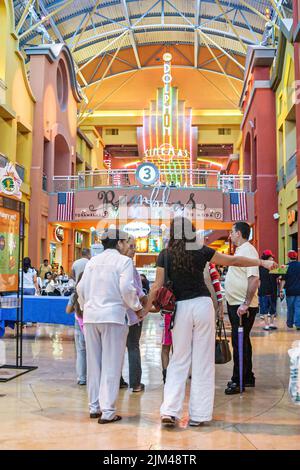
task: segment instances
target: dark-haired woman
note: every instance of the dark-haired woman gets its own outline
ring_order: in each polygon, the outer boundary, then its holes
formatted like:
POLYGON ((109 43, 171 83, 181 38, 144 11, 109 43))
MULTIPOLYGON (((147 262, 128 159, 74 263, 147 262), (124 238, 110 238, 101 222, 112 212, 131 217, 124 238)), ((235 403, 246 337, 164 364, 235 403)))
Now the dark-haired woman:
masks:
POLYGON ((23 260, 23 267, 22 271, 23 281, 23 295, 35 295, 35 293, 40 291, 37 280, 37 274, 35 270, 31 265, 31 261, 30 258, 26 257, 23 260))
POLYGON ((173 288, 177 301, 177 308, 174 327, 172 331, 173 341, 173 354, 169 363, 164 391, 164 399, 161 409, 161 423, 172 427, 181 416, 185 394, 186 382, 190 367, 192 376, 189 406, 190 426, 197 426, 212 419, 214 399, 215 377, 215 317, 213 305, 210 295, 203 278, 203 271, 207 261, 222 265, 245 266, 264 266, 268 269, 272 269, 276 264, 270 261, 221 254, 206 246, 202 246, 196 235, 195 228, 189 219, 178 217, 171 222, 169 249, 161 251, 157 263, 156 280, 150 292, 146 311, 149 311, 158 291, 164 284, 166 264, 168 271, 168 277, 173 283, 173 288))

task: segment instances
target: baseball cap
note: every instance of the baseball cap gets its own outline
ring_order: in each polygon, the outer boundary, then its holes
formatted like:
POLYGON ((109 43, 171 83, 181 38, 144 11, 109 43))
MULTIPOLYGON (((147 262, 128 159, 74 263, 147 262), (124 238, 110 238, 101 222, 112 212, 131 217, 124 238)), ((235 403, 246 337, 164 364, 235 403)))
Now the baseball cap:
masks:
POLYGON ((287 254, 288 258, 293 259, 297 259, 298 257, 298 255, 296 251, 294 250, 290 250, 287 254))
POLYGON ((272 252, 273 251, 266 249, 268 250, 264 250, 263 252, 263 256, 273 257, 274 259, 274 256, 272 252))

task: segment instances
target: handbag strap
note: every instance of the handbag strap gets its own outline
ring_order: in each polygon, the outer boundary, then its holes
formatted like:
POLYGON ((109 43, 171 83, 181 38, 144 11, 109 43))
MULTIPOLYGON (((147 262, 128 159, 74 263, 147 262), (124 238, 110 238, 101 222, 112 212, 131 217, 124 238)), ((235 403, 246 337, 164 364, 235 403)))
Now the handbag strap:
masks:
POLYGON ((224 320, 222 319, 223 320, 218 319, 217 321, 217 325, 216 336, 218 336, 221 341, 222 335, 222 330, 223 328, 224 338, 226 341, 227 339, 227 337, 225 327, 224 320))

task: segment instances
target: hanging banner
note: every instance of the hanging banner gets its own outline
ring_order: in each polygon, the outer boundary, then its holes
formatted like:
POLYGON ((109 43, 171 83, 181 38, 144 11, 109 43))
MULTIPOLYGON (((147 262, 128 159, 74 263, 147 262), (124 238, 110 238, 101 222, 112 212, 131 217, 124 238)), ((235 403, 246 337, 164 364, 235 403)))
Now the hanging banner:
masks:
POLYGON ((15 196, 21 200, 22 194, 20 188, 22 184, 22 181, 18 174, 14 165, 10 161, 4 168, 0 168, 0 193, 10 196, 15 196))
POLYGON ((18 292, 18 270, 19 248, 19 232, 20 216, 18 212, 13 210, 1 207, 0 210, 0 292, 18 292))

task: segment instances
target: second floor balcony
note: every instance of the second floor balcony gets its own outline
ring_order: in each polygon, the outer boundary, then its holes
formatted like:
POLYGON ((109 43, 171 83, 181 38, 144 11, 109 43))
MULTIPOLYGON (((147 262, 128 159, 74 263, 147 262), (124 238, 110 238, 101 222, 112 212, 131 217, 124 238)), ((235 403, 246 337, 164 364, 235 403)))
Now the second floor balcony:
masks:
MULTIPOLYGON (((189 170, 161 170, 156 185, 178 188, 187 188, 217 190, 224 192, 238 191, 245 192, 251 192, 251 175, 240 175, 224 174, 218 171, 193 169, 189 170)), ((74 191, 91 190, 105 188, 137 188, 141 186, 136 179, 136 170, 132 169, 125 169, 107 170, 98 170, 81 172, 76 175, 66 176, 53 176, 52 188, 48 189, 51 193, 74 191)))

